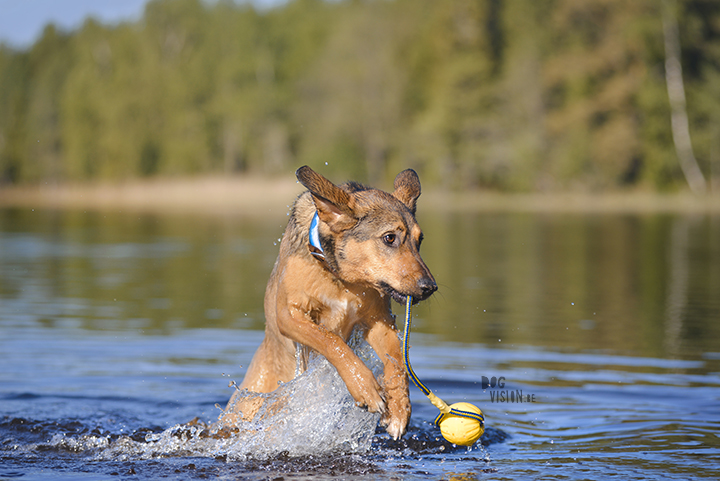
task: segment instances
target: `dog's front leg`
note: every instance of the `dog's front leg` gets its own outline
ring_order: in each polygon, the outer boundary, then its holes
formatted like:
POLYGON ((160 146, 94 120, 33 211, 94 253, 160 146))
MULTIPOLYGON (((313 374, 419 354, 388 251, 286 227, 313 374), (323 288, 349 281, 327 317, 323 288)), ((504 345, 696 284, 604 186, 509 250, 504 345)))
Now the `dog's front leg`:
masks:
POLYGON ((390 319, 375 321, 369 328, 366 334, 366 339, 384 364, 384 375, 383 384, 387 409, 381 421, 390 436, 397 440, 405 433, 411 412, 411 404, 409 398, 409 389, 407 375, 403 363, 401 343, 396 331, 394 321, 390 319))
POLYGON ((386 405, 381 393, 382 389, 372 373, 369 369, 348 346, 341 337, 329 331, 324 327, 313 322, 299 306, 291 305, 286 309, 279 309, 277 320, 280 333, 289 338, 313 349, 325 357, 337 370, 357 404, 361 407, 367 407, 370 412, 386 413, 386 405))

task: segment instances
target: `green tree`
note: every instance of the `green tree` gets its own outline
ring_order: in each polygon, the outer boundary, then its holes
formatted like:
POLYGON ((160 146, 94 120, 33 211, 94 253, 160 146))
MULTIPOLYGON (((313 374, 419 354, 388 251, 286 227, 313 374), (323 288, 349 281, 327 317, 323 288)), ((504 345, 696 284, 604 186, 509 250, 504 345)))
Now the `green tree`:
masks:
MULTIPOLYGON (((30 50, 16 51, 0 46, 0 180, 14 182, 133 178, 138 176, 244 172, 279 173, 305 162, 329 173, 387 185, 398 170, 410 166, 420 171, 426 185, 523 191, 563 189, 608 189, 638 186, 661 189, 683 187, 683 177, 673 149, 665 75, 661 3, 651 0, 364 0, 296 0, 270 10, 255 10, 251 4, 224 0, 151 0, 140 21, 109 26, 89 20, 76 31, 63 35, 50 26, 30 50)), ((678 0, 677 14, 690 135, 701 171, 718 177, 720 169, 720 4, 709 0, 678 0)))

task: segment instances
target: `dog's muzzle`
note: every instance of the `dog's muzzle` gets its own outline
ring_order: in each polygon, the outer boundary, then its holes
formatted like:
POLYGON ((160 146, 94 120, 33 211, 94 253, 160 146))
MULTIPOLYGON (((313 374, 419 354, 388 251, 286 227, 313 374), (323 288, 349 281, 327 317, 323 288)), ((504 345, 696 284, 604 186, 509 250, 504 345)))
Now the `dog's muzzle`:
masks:
POLYGON ((381 286, 382 290, 394 300, 401 304, 405 304, 406 298, 410 295, 413 300, 413 304, 415 304, 430 297, 437 289, 437 285, 433 279, 429 277, 423 277, 418 281, 416 287, 418 288, 412 292, 400 292, 386 283, 382 283, 381 286))
POLYGON ((438 288, 436 282, 430 278, 426 277, 422 278, 418 281, 418 286, 421 290, 421 294, 418 300, 424 300, 431 296, 438 288))

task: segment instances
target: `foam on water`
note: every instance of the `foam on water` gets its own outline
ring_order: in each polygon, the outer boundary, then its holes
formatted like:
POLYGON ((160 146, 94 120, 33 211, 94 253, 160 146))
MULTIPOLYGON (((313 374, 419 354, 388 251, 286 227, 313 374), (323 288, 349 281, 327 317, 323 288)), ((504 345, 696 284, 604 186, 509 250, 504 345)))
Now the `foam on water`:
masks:
MULTIPOLYGON (((229 459, 268 458, 283 455, 295 457, 335 452, 350 453, 361 453, 369 451, 380 416, 357 406, 336 370, 324 357, 316 355, 309 360, 307 370, 290 382, 281 385, 273 393, 263 394, 245 392, 238 400, 248 399, 263 400, 262 406, 252 420, 239 422, 236 429, 229 430, 219 423, 208 425, 201 423, 178 424, 162 432, 147 434, 144 441, 124 436, 115 439, 99 436, 68 436, 57 433, 50 442, 50 446, 71 451, 95 452, 95 460, 117 460, 144 459, 167 456, 197 456, 224 457, 229 459)), ((382 365, 372 349, 359 334, 355 332, 349 344, 378 378, 382 372, 382 365)))

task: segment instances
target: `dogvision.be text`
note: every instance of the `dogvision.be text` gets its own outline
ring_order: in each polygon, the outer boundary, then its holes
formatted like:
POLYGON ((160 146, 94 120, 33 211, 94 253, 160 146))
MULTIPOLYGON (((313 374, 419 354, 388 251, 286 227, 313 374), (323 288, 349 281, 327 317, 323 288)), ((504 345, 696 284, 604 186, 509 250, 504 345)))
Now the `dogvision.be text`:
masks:
POLYGON ((502 376, 498 377, 493 376, 489 380, 486 376, 482 376, 481 380, 482 390, 490 389, 490 397, 491 402, 506 403, 536 402, 536 398, 535 394, 523 394, 523 391, 519 389, 509 390, 510 389, 504 390, 506 378, 502 376), (501 389, 496 391, 495 388, 501 389))

